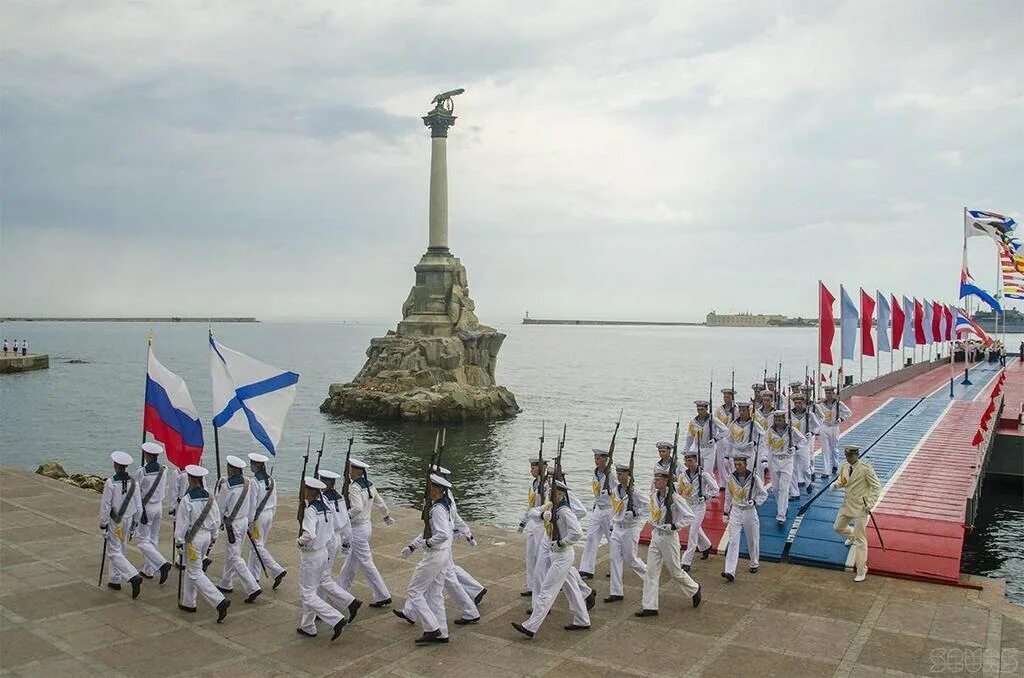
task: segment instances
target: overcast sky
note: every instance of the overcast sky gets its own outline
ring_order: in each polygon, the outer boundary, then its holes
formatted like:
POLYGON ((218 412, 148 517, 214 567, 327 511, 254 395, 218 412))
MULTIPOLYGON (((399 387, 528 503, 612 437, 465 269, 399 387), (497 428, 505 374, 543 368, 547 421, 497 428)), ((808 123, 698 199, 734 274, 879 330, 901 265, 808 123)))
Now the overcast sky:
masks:
MULTIPOLYGON (((395 318, 413 280, 412 267, 427 245, 429 133, 420 120, 435 92, 465 86, 449 141, 450 245, 468 267, 470 287, 482 321, 538 316, 693 320, 711 310, 816 313, 816 280, 952 300, 958 283, 963 206, 1021 215, 1024 208, 1024 6, 1019 2, 620 2, 251 2, 131 2, 8 0, 2 4, 2 232, 0 242, 0 306, 2 315, 252 315, 263 318, 395 318)), ((978 281, 991 287, 995 274, 994 244, 973 238, 971 264, 978 281)))

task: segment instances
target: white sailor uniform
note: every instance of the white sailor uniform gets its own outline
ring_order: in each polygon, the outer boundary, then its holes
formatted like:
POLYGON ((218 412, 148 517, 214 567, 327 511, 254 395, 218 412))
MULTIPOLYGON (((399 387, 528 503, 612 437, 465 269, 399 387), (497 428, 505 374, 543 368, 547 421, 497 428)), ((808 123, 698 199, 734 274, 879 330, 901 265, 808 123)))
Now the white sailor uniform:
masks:
POLYGON ((366 577, 374 602, 389 600, 391 596, 383 579, 374 563, 370 546, 370 540, 372 532, 370 519, 374 503, 387 514, 388 508, 382 497, 369 479, 364 476, 350 482, 349 491, 349 515, 352 529, 351 550, 338 576, 338 583, 345 591, 351 591, 357 570, 366 577))
POLYGON ((222 517, 222 524, 226 534, 223 569, 219 587, 228 590, 232 590, 234 577, 238 577, 247 596, 260 588, 257 580, 241 556, 243 543, 248 540, 247 535, 254 508, 252 502, 255 496, 252 488, 254 484, 239 473, 219 479, 217 486, 217 506, 222 517))
POLYGON ((678 530, 687 526, 695 517, 689 505, 676 493, 669 494, 667 490, 654 492, 649 499, 649 521, 652 526, 651 539, 648 552, 646 575, 644 580, 642 606, 644 610, 659 610, 660 578, 662 567, 687 596, 693 597, 699 591, 699 585, 681 568, 678 530))
POLYGON ((585 596, 579 585, 578 573, 573 566, 575 553, 573 545, 582 537, 582 528, 567 496, 556 507, 542 513, 542 520, 546 516, 545 525, 550 563, 538 588, 538 592, 534 597, 531 616, 521 625, 535 634, 546 618, 560 589, 565 595, 573 617, 572 624, 585 627, 590 626, 590 618, 586 607, 585 596), (577 572, 577 577, 571 577, 570 572, 577 572))
POLYGON ((301 533, 297 541, 300 552, 300 580, 299 585, 302 608, 299 629, 309 635, 317 635, 316 618, 333 627, 344 618, 343 614, 318 595, 318 591, 324 584, 324 579, 330 577, 326 570, 327 558, 326 544, 333 533, 332 516, 325 503, 319 498, 307 503, 303 513, 301 533))
POLYGON ((429 511, 429 535, 419 534, 407 548, 422 549, 422 555, 415 568, 407 589, 408 600, 425 633, 440 631, 440 638, 448 638, 448 627, 445 614, 443 590, 446 578, 451 562, 451 549, 454 529, 450 511, 451 507, 450 499, 446 496, 433 501, 429 511))
POLYGON ((257 550, 250 549, 248 555, 248 566, 254 578, 259 581, 262 574, 261 559, 270 577, 275 579, 286 570, 272 555, 266 545, 269 533, 275 516, 277 505, 277 497, 275 479, 263 470, 254 473, 251 489, 253 496, 253 512, 250 518, 251 532, 257 550))
MULTIPOLYGON (((551 542, 545 523, 542 506, 528 513, 531 519, 540 523, 543 537, 540 541, 538 554, 533 577, 534 585, 532 603, 535 607, 541 586, 552 563, 551 542)), ((587 510, 578 497, 571 491, 566 491, 567 497, 571 511, 579 522, 587 515, 587 510)), ((580 592, 583 598, 589 597, 592 591, 588 584, 582 578, 577 568, 571 567, 567 578, 572 581, 580 592)))
POLYGON ((846 404, 837 399, 830 401, 823 400, 816 404, 815 408, 821 421, 821 425, 818 430, 820 439, 824 473, 828 475, 834 474, 843 461, 841 452, 838 448, 838 425, 852 416, 852 411, 846 404))
POLYGON ((168 561, 159 550, 159 532, 163 510, 163 504, 167 482, 166 466, 154 461, 139 468, 134 475, 141 498, 141 513, 136 534, 137 539, 136 543, 145 560, 141 570, 145 576, 152 577, 168 561))
POLYGON ((804 436, 787 424, 779 430, 773 426, 767 430, 761 440, 761 448, 758 454, 767 456, 772 479, 772 485, 777 503, 777 521, 785 521, 790 499, 799 497, 799 488, 794 477, 795 452, 804 441, 804 436))
POLYGON ((680 476, 678 483, 678 493, 685 499, 694 517, 690 523, 686 549, 682 555, 681 563, 688 566, 692 564, 695 551, 703 552, 710 548, 712 544, 702 527, 706 511, 706 500, 716 497, 719 492, 718 484, 707 470, 698 469, 692 472, 686 469, 680 476))
POLYGON ((722 433, 716 444, 716 458, 714 474, 718 480, 720 489, 724 487, 725 480, 733 469, 731 458, 730 427, 732 423, 739 416, 738 408, 735 402, 729 406, 721 405, 715 409, 714 416, 722 433))
POLYGON ((106 552, 109 567, 108 584, 120 584, 137 576, 138 571, 125 555, 130 536, 141 516, 142 507, 138 484, 127 472, 119 472, 105 480, 99 515, 100 528, 103 532, 107 543, 106 552))
POLYGON ((791 410, 789 420, 794 429, 804 435, 805 439, 798 448, 795 459, 794 472, 798 486, 802 484, 807 486, 809 492, 813 483, 813 452, 814 436, 822 430, 821 421, 813 410, 805 407, 802 412, 798 412, 795 408, 791 410))
POLYGON ((324 570, 325 574, 318 594, 323 598, 329 597, 347 609, 355 599, 351 592, 340 586, 333 577, 333 565, 344 544, 346 551, 350 549, 351 539, 351 525, 346 505, 343 496, 334 487, 323 490, 321 497, 331 516, 331 528, 326 547, 327 558, 324 570))
POLYGON ((602 539, 610 540, 612 523, 612 495, 618 484, 616 473, 610 464, 604 471, 594 469, 591 485, 594 498, 586 539, 579 567, 580 572, 592 575, 595 570, 598 549, 602 539))
MULTIPOLYGON (((729 426, 729 433, 730 459, 737 449, 747 443, 753 443, 756 447, 760 447, 760 442, 764 434, 765 430, 753 416, 746 421, 736 420, 729 426)), ((764 476, 769 466, 767 457, 759 454, 758 468, 754 469, 752 461, 748 461, 748 468, 756 473, 764 480, 764 476)))
POLYGON ((746 532, 750 568, 759 567, 759 520, 756 507, 766 500, 767 494, 758 475, 748 471, 742 479, 735 471, 727 481, 723 519, 728 525, 728 544, 724 571, 734 577, 739 556, 741 535, 746 532))
POLYGON ((622 596, 624 591, 622 575, 624 565, 629 567, 637 576, 643 578, 646 573, 646 565, 638 556, 638 541, 640 532, 648 513, 648 497, 639 492, 634 488, 631 497, 626 486, 617 485, 612 498, 612 529, 610 541, 611 572, 609 594, 615 596, 622 596))
POLYGON ((689 422, 685 442, 682 448, 682 452, 699 452, 701 459, 701 466, 711 471, 715 468, 717 443, 721 439, 726 435, 727 429, 719 423, 717 419, 709 414, 707 418, 702 421, 695 417, 689 422))
POLYGON ((527 508, 520 523, 526 539, 526 589, 536 593, 536 584, 534 580, 534 573, 537 568, 537 562, 541 547, 541 543, 545 536, 542 522, 530 516, 532 512, 545 503, 546 498, 538 493, 539 488, 539 479, 534 477, 531 482, 527 497, 527 508))
POLYGON ((204 556, 208 551, 212 540, 221 523, 221 515, 215 499, 204 487, 193 487, 182 496, 176 511, 176 523, 175 540, 177 545, 183 545, 185 565, 185 577, 182 584, 181 605, 195 609, 198 590, 211 606, 217 607, 225 598, 203 571, 202 566, 204 556))

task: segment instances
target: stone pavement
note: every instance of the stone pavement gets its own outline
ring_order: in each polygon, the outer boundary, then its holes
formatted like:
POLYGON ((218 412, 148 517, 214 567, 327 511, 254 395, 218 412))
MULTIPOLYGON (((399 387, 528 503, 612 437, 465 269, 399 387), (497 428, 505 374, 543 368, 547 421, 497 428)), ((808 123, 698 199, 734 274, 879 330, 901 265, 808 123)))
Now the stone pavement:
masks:
MULTIPOLYGON (((1000 581, 977 579, 983 591, 875 577, 854 585, 850 573, 766 563, 754 577, 742 569, 736 583, 727 586, 720 577, 721 557, 696 563, 694 575, 704 586, 704 603, 696 611, 673 586, 663 590, 661 617, 635 620, 640 580, 627 573, 626 602, 608 606, 599 600, 607 593, 607 555, 603 548, 591 631, 572 633, 561 630, 570 618, 561 598, 536 638, 528 641, 512 629, 509 622, 524 619, 527 605, 517 592, 522 588, 523 536, 484 526, 475 528, 480 547, 457 546, 457 559, 489 588, 479 626, 451 627, 451 644, 426 648, 412 644, 420 632, 387 612, 366 607, 333 645, 325 633, 313 640, 295 634, 299 612, 297 586, 298 570, 290 500, 283 500, 270 547, 290 572, 278 592, 268 591, 253 605, 244 605, 236 592, 227 622, 217 625, 214 611, 200 599, 198 615, 186 615, 176 609, 176 570, 163 588, 148 580, 139 599, 96 586, 101 545, 97 527, 99 495, 21 470, 0 467, 0 675, 121 676, 482 676, 562 676, 767 676, 998 675, 1024 675, 1024 610, 1006 602, 1000 581)), ((400 509, 395 527, 375 526, 373 541, 376 560, 399 606, 416 559, 403 560, 396 554, 420 528, 417 513, 400 509)), ((220 573, 221 547, 216 548, 211 572, 220 573)), ((358 578, 355 595, 366 598, 367 588, 358 578)), ((169 548, 169 524, 161 548, 169 548)), ((142 558, 133 548, 130 556, 137 564, 142 558)))

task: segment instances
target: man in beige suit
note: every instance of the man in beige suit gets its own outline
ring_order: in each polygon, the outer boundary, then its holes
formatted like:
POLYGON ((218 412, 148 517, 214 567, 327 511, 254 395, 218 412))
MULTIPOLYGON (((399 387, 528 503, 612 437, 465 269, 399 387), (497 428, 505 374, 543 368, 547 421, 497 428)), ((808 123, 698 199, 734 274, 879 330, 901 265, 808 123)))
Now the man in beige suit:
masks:
POLYGON ((856 574, 854 581, 859 582, 866 580, 868 549, 866 535, 866 526, 871 510, 879 498, 881 484, 872 466, 867 462, 860 460, 859 446, 846 446, 844 452, 846 459, 839 471, 836 486, 845 489, 845 501, 839 511, 833 527, 836 532, 846 538, 845 545, 853 547, 854 563, 856 574))

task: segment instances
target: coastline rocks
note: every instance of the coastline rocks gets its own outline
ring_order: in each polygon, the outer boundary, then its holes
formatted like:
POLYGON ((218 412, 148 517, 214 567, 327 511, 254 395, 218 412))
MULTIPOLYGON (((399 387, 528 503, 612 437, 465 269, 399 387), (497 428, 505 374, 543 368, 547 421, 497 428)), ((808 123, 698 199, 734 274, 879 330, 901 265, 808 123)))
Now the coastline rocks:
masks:
POLYGON ((47 461, 38 466, 36 473, 77 487, 94 491, 102 494, 105 478, 90 474, 73 474, 69 475, 59 463, 55 461, 47 461))

